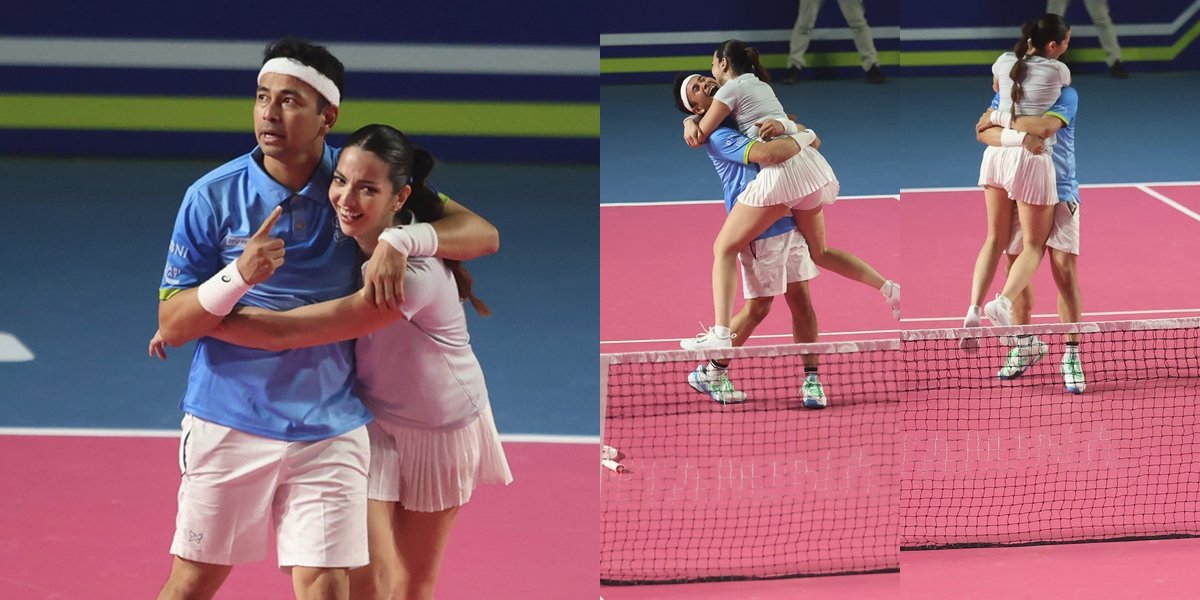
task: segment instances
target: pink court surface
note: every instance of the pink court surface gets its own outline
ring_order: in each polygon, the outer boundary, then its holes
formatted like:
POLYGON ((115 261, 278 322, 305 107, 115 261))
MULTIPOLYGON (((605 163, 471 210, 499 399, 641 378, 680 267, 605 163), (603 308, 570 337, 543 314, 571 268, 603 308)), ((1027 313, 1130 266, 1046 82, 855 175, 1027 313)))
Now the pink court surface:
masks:
MULTIPOLYGON (((1199 540, 1186 539, 910 552, 901 554, 901 573, 679 585, 603 587, 607 600, 650 598, 847 598, 1200 598, 1199 540)), ((982 191, 974 189, 903 190, 900 197, 845 198, 825 210, 828 245, 854 252, 903 286, 903 321, 894 322, 879 293, 826 271, 809 283, 823 342, 896 337, 898 329, 959 327, 968 304, 971 272, 986 230, 982 191)), ((719 202, 603 205, 601 214, 601 353, 670 349, 712 322, 710 286, 711 244, 725 214, 719 202)), ((1200 278, 1183 275, 1179 269, 1200 255, 1200 182, 1084 186, 1082 192, 1080 278, 1085 322, 1200 316, 1200 278)), ((1056 322, 1055 293, 1048 265, 1045 261, 1035 279, 1034 323, 1056 322)), ((749 344, 790 343, 786 304, 779 302, 749 344)), ((1002 264, 989 296, 1001 290, 1004 279, 1002 264)))
MULTIPOLYGON (((3 483, 0 516, 0 598, 7 600, 119 600, 154 597, 170 570, 168 550, 174 528, 175 498, 179 479, 177 437, 152 437, 11 435, 0 435, 0 479, 3 483)), ((509 487, 482 486, 459 515, 442 568, 437 594, 438 599, 521 598, 556 600, 562 598, 595 598, 597 586, 597 485, 593 469, 595 444, 504 442, 515 480, 509 487)), ((269 559, 235 568, 216 598, 237 599, 292 598, 290 579, 276 568, 273 554, 269 559)))

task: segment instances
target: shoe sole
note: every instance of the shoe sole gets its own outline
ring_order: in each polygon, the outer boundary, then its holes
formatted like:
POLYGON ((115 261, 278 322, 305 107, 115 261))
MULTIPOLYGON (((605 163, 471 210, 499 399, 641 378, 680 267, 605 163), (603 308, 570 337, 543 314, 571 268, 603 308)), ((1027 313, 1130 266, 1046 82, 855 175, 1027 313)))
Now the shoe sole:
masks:
POLYGON ((803 406, 808 409, 817 410, 826 408, 827 404, 823 404, 812 401, 805 399, 803 402, 803 406))

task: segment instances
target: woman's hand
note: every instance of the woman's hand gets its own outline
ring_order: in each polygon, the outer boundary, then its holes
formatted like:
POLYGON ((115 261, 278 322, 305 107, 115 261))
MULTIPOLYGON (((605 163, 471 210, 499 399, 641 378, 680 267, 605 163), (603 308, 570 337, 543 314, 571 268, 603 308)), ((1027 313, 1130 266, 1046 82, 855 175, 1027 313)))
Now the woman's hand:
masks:
POLYGON ((698 119, 694 118, 689 118, 684 121, 684 140, 689 147, 696 148, 703 144, 700 140, 701 136, 701 131, 698 123, 698 119))

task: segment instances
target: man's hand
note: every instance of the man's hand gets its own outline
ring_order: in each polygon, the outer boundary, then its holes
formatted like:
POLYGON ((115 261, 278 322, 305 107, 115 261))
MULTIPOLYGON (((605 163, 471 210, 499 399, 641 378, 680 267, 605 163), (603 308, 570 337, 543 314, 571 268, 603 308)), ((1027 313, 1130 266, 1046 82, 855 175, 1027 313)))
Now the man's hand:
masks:
POLYGON ((407 266, 407 258, 388 243, 380 241, 368 262, 364 278, 363 296, 372 306, 398 309, 403 303, 404 299, 403 284, 407 266))
POLYGON ((167 360, 166 350, 167 345, 159 330, 157 330, 150 341, 148 351, 150 357, 156 357, 162 360, 167 360))
POLYGON ((1022 141, 1022 145, 1030 152, 1034 154, 1041 154, 1045 151, 1044 139, 1031 134, 1026 134, 1022 141))
POLYGON ((994 109, 988 108, 982 115, 976 125, 976 132, 980 132, 990 128, 998 126, 991 122, 990 117, 994 109))
POLYGON ((696 148, 701 145, 700 139, 701 135, 698 120, 693 118, 689 118, 684 121, 684 140, 689 147, 696 148))
POLYGON ((269 278, 277 268, 284 263, 284 242, 277 238, 270 237, 270 230, 282 214, 282 206, 278 206, 249 239, 241 255, 237 260, 237 268, 245 282, 249 285, 255 285, 269 278))
MULTIPOLYGON (((785 133, 785 126, 777 120, 772 119, 754 123, 759 129, 759 137, 765 141, 785 133)), ((807 129, 801 125, 797 125, 798 130, 807 129)))

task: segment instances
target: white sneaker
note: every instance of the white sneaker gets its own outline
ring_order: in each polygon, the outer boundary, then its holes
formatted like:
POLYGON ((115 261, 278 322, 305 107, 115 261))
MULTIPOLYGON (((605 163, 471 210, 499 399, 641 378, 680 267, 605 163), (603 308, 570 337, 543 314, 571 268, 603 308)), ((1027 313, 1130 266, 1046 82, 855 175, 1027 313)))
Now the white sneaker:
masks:
POLYGON ((801 395, 804 407, 811 409, 824 409, 827 405, 827 400, 821 384, 815 373, 806 377, 802 386, 801 395))
POLYGON ((894 319, 899 321, 901 317, 900 308, 900 285, 888 279, 880 289, 880 291, 884 297, 886 302, 891 307, 894 319))
POLYGON ((1001 295, 997 294, 996 298, 984 305, 984 313, 994 326, 1008 327, 1012 325, 1012 304, 1009 299, 1001 295))
POLYGON ((1079 356, 1077 352, 1068 352, 1063 355, 1060 367, 1066 389, 1069 393, 1080 394, 1086 390, 1086 384, 1079 356))
POLYGON ((1002 380, 1010 380, 1019 377, 1031 367, 1039 362, 1047 352, 1047 345, 1035 336, 1024 338, 1018 338, 1016 346, 1009 351, 1006 361, 998 373, 998 377, 1002 380))
POLYGON ((731 348, 733 334, 725 328, 726 332, 723 336, 715 330, 719 329, 715 326, 692 338, 681 340, 680 347, 686 350, 703 350, 725 348, 731 348))
POLYGON ((724 404, 745 402, 747 394, 736 389, 729 378, 727 369, 714 369, 707 363, 702 363, 688 375, 688 384, 697 391, 708 396, 715 401, 724 404))
MULTIPOLYGON (((963 328, 977 328, 981 327, 982 309, 977 305, 973 305, 968 308, 967 314, 964 320, 963 328)), ((959 340, 959 347, 965 350, 972 351, 978 350, 979 345, 979 338, 975 337, 964 337, 959 340)))

